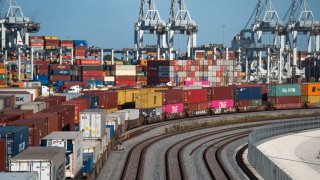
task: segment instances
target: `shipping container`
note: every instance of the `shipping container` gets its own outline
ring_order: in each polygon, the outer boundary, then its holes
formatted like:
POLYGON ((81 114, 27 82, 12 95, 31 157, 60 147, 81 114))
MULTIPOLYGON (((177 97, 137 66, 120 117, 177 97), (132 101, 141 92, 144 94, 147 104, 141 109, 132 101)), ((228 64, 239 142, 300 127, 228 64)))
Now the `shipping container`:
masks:
POLYGON ((15 104, 14 105, 15 101, 15 96, 13 95, 1 95, 0 98, 0 110, 9 110, 13 109, 15 104))
POLYGON ((112 113, 107 116, 107 120, 109 116, 110 117, 116 118, 117 124, 118 125, 125 124, 125 115, 126 117, 125 113, 117 112, 113 113, 112 113))
POLYGON ((136 94, 134 95, 135 101, 135 107, 138 109, 146 109, 162 107, 162 93, 160 92, 151 92, 149 93, 144 93, 136 94))
POLYGON ((104 109, 87 109, 80 113, 80 115, 79 128, 82 133, 84 138, 101 138, 105 135, 106 131, 106 126, 105 128, 106 120, 106 110, 104 109))
POLYGON ((100 157, 100 153, 101 149, 100 151, 101 146, 99 141, 83 141, 82 145, 83 151, 83 153, 92 153, 94 158, 94 163, 95 165, 98 161, 100 157))
POLYGON ((134 120, 139 119, 139 110, 137 109, 125 109, 123 110, 117 111, 121 113, 121 112, 125 113, 125 120, 134 120))
POLYGON ((121 105, 123 105, 127 103, 130 103, 135 102, 135 94, 139 94, 140 92, 140 90, 138 89, 128 89, 124 90, 120 89, 122 90, 115 90, 118 94, 118 103, 116 104, 121 105))
POLYGON ((24 91, 1 91, 2 87, 0 90, 0 95, 13 95, 15 97, 14 100, 14 104, 16 105, 20 105, 33 101, 33 95, 28 92, 24 91))
POLYGON ((28 93, 33 95, 30 97, 32 97, 31 101, 34 101, 38 96, 39 95, 38 88, 1 88, 0 90, 0 94, 1 94, 5 92, 13 93, 13 92, 17 93, 21 92, 23 94, 27 94, 24 92, 28 92, 28 93))
POLYGON ((211 89, 211 100, 223 100, 232 99, 234 98, 234 94, 233 87, 231 86, 227 86, 229 87, 218 87, 208 88, 209 93, 211 89))
POLYGON ((42 102, 28 102, 30 103, 26 103, 20 106, 20 109, 23 110, 32 110, 34 114, 35 113, 39 112, 41 111, 45 109, 46 109, 46 103, 42 102))
POLYGON ((38 112, 40 113, 33 114, 31 118, 40 121, 45 121, 47 125, 48 133, 49 135, 52 132, 57 131, 61 131, 62 129, 62 125, 60 117, 59 119, 59 114, 52 112, 38 112))
POLYGON ((146 119, 146 123, 149 124, 159 122, 163 120, 163 116, 162 107, 157 108, 141 109, 139 109, 141 116, 145 117, 146 119))
POLYGON ((19 119, 23 119, 31 117, 33 114, 33 110, 25 110, 13 109, 15 110, 10 110, 5 112, 5 114, 12 115, 10 114, 14 115, 18 115, 19 117, 19 119))
POLYGON ((37 172, 0 172, 0 179, 5 180, 11 179, 14 180, 41 180, 38 177, 38 176, 37 172))
POLYGON ((304 96, 320 96, 320 83, 305 83, 301 84, 301 95, 304 96))
POLYGON ((234 88, 234 95, 236 100, 247 100, 262 99, 262 90, 261 86, 259 87, 240 87, 234 88))
POLYGON ((185 111, 187 115, 187 116, 191 116, 204 115, 208 114, 208 103, 206 102, 202 103, 197 103, 189 104, 185 104, 184 109, 185 107, 185 111))
POLYGON ((268 86, 268 97, 275 96, 275 97, 290 96, 300 96, 301 94, 301 88, 300 84, 278 84, 274 85, 272 84, 268 86))
POLYGON ((39 180, 54 180, 61 179, 61 180, 66 178, 65 155, 65 149, 60 147, 31 147, 14 157, 10 159, 10 172, 37 172, 39 176, 39 180))
POLYGON ((79 97, 81 98, 85 98, 89 99, 89 108, 91 109, 95 109, 99 108, 99 97, 100 96, 91 94, 89 95, 83 95, 79 97))
POLYGON ((291 109, 302 108, 303 104, 301 101, 301 97, 299 96, 281 96, 279 97, 268 97, 268 102, 270 107, 276 109, 291 109))
POLYGON ((82 155, 83 157, 82 145, 83 141, 81 132, 65 132, 62 131, 58 132, 53 132, 45 137, 41 140, 41 146, 50 147, 63 147, 65 150, 66 173, 66 177, 69 178, 74 178, 76 179, 80 177, 78 176, 82 176, 81 170, 82 168, 82 155))
POLYGON ((176 113, 182 113, 184 111, 184 107, 183 103, 178 103, 180 104, 167 104, 162 106, 162 112, 165 113, 171 114, 176 113))
POLYGON ((181 89, 167 89, 169 90, 164 90, 162 91, 163 95, 163 102, 164 106, 166 104, 176 104, 183 103, 184 99, 183 90, 181 89))
POLYGON ((115 125, 106 125, 107 132, 109 132, 107 135, 109 136, 109 140, 112 140, 114 138, 115 132, 115 125))
POLYGON ((189 90, 184 90, 184 103, 187 104, 191 104, 207 102, 207 93, 206 89, 193 89, 189 90))
POLYGON ((9 123, 8 125, 11 126, 27 126, 29 130, 29 146, 39 146, 41 141, 41 138, 46 137, 44 136, 48 135, 48 125, 46 121, 40 121, 36 119, 21 119, 9 123))
POLYGON ((93 164, 94 160, 93 153, 83 153, 83 160, 82 171, 85 177, 86 176, 87 176, 93 171, 94 167, 94 162, 93 164))
POLYGON ((0 139, 7 141, 6 142, 6 154, 5 159, 6 165, 6 169, 8 169, 8 160, 13 157, 25 150, 29 145, 29 132, 28 127, 24 126, 6 126, 4 127, 0 127, 0 139))
POLYGON ((0 139, 0 172, 5 171, 6 169, 6 140, 0 139))
POLYGON ((81 93, 60 93, 62 94, 57 94, 57 96, 65 96, 66 97, 66 101, 67 101, 77 98, 81 96, 81 93))

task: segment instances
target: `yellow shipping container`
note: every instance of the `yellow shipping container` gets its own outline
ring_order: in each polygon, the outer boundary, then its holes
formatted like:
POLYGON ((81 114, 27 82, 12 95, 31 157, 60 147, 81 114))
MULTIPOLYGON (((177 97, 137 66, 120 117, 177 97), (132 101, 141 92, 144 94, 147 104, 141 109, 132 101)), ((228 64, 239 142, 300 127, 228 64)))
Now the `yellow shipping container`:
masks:
POLYGON ((135 94, 135 107, 138 109, 142 109, 157 108, 162 106, 162 93, 160 92, 148 92, 150 93, 145 93, 135 94))
POLYGON ((301 96, 301 102, 304 103, 312 103, 313 104, 320 103, 320 96, 301 96))
POLYGON ((305 84, 301 84, 301 95, 304 96, 319 96, 320 94, 320 83, 303 83, 305 84))
POLYGON ((126 103, 134 102, 134 94, 138 94, 140 93, 140 89, 128 89, 124 90, 116 90, 117 93, 118 91, 118 105, 122 105, 126 103))
POLYGON ((114 113, 118 111, 118 108, 110 108, 112 109, 108 109, 107 108, 106 113, 108 116, 109 114, 114 113))
POLYGON ((166 90, 169 88, 167 87, 155 87, 151 88, 141 88, 141 93, 154 92, 161 90, 166 90))
POLYGON ((56 36, 45 36, 44 39, 47 40, 58 40, 58 37, 56 36))

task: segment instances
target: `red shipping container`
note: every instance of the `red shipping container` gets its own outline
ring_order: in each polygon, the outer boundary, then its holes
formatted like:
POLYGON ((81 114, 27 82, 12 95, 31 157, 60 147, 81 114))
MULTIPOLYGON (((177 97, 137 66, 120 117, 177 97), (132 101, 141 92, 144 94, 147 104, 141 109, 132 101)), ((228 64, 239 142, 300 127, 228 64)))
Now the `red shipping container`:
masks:
POLYGON ((49 74, 48 67, 48 65, 36 65, 36 71, 38 75, 44 74, 47 75, 49 74))
POLYGON ((51 75, 50 77, 51 81, 71 81, 71 76, 67 75, 51 75))
POLYGON ((0 126, 5 126, 10 122, 20 119, 20 115, 12 114, 0 114, 0 126))
POLYGON ((137 77, 137 81, 147 81, 147 76, 137 76, 136 79, 137 77))
POLYGON ((73 47, 73 45, 74 45, 72 40, 61 40, 60 42, 60 46, 63 47, 73 47))
POLYGON ((83 71, 82 75, 85 77, 89 77, 94 76, 95 77, 104 76, 104 72, 102 71, 83 71))
POLYGON ((184 100, 183 91, 182 89, 170 89, 162 91, 163 94, 162 98, 163 96, 163 105, 170 104, 176 104, 183 103, 184 100))
POLYGON ((280 97, 272 98, 268 98, 268 101, 274 104, 292 104, 301 103, 301 97, 299 96, 289 96, 285 97, 280 97))
POLYGON ((84 65, 101 65, 101 61, 99 60, 76 60, 80 63, 77 64, 84 65))
POLYGON ((29 38, 30 40, 35 39, 44 39, 44 37, 42 36, 30 36, 29 38))
POLYGON ((0 172, 5 171, 6 169, 6 140, 4 140, 0 139, 0 172))
POLYGON ((98 76, 100 77, 95 76, 92 76, 88 77, 82 77, 82 79, 81 77, 82 81, 86 81, 84 82, 89 81, 95 80, 100 81, 104 81, 104 77, 98 76))
POLYGON ((227 86, 229 87, 213 87, 208 89, 211 89, 211 100, 222 100, 233 99, 234 95, 233 88, 232 86, 227 86))
POLYGON ((99 95, 99 107, 102 109, 107 109, 116 108, 118 106, 117 101, 118 101, 118 97, 117 92, 105 91, 101 91, 98 90, 94 91, 84 91, 82 92, 86 95, 99 95))
POLYGON ((58 118, 59 127, 62 131, 64 129, 67 124, 68 119, 66 118, 68 118, 65 111, 62 109, 57 109, 57 108, 58 104, 57 106, 53 106, 49 109, 47 109, 40 112, 47 113, 52 113, 56 114, 58 118), (51 108, 54 107, 56 108, 51 108))
POLYGON ((75 52, 75 56, 85 56, 87 54, 84 52, 75 52))
POLYGON ((88 49, 87 46, 79 46, 75 47, 75 50, 87 50, 88 49))
POLYGON ((29 146, 39 146, 42 138, 48 135, 48 126, 46 121, 41 121, 34 119, 21 119, 16 121, 15 121, 8 124, 8 125, 13 126, 28 126, 29 130, 29 146))
POLYGON ((18 115, 19 117, 19 119, 26 119, 31 117, 33 113, 33 110, 23 110, 15 109, 17 110, 12 110, 5 112, 5 114, 9 114, 18 115))
POLYGON ((206 89, 194 89, 192 90, 184 90, 184 102, 185 104, 189 104, 202 103, 207 102, 207 93, 206 89))
POLYGON ((135 86, 136 84, 136 82, 134 81, 116 81, 116 86, 135 86))
POLYGON ((35 119, 39 121, 45 121, 47 125, 48 133, 49 135, 52 132, 57 131, 61 131, 62 129, 62 123, 59 121, 62 119, 60 119, 58 114, 53 112, 40 112, 32 115, 31 119, 35 119))
POLYGON ((61 64, 63 65, 57 64, 51 64, 50 67, 51 70, 71 70, 71 65, 67 65, 61 64))
POLYGON ((44 61, 40 60, 42 61, 39 60, 38 61, 34 61, 34 65, 49 65, 50 63, 50 61, 44 61))
POLYGON ((68 105, 58 105, 51 108, 54 109, 61 109, 61 112, 65 114, 65 119, 66 119, 64 128, 62 129, 65 131, 71 131, 75 130, 75 119, 76 113, 75 115, 75 110, 74 106, 68 105))

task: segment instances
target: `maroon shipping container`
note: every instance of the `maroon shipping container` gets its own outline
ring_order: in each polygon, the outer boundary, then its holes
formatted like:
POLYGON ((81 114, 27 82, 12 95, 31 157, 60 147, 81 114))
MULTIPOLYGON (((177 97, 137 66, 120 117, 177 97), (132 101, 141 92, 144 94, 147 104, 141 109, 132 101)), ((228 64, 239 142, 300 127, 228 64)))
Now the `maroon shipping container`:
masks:
POLYGON ((55 131, 61 131, 62 129, 62 122, 61 124, 59 114, 52 112, 40 112, 35 114, 30 118, 35 119, 41 121, 46 121, 47 123, 48 134, 55 131))
POLYGON ((48 69, 48 65, 36 65, 36 71, 38 75, 45 74, 43 75, 48 75, 49 73, 48 69))
MULTIPOLYGON (((62 130, 68 130, 69 126, 70 117, 69 113, 70 114, 66 108, 61 105, 55 105, 57 106, 53 106, 48 109, 42 111, 40 112, 45 112, 56 113, 58 116, 60 125, 62 130)), ((74 117, 74 112, 73 114, 73 119, 74 117)), ((72 109, 74 109, 73 107, 72 109)))
POLYGON ((89 98, 75 98, 77 99, 73 99, 69 101, 64 102, 63 105, 68 105, 73 107, 74 108, 74 112, 75 114, 73 119, 74 121, 74 125, 77 125, 79 122, 79 113, 83 111, 84 110, 89 108, 90 101, 89 98))
POLYGON ((62 126, 63 130, 67 131, 76 129, 75 128, 75 110, 74 106, 68 105, 55 105, 57 106, 53 106, 48 110, 52 109, 51 110, 59 112, 63 116, 65 120, 62 126))
POLYGON ((206 89, 194 89, 192 90, 184 90, 184 102, 185 104, 189 104, 202 103, 207 102, 207 93, 206 89))
POLYGON ((136 81, 116 81, 116 84, 114 85, 119 86, 130 86, 128 87, 135 86, 136 85, 136 81))
POLYGON ((184 100, 183 91, 182 89, 170 89, 162 91, 163 95, 162 98, 163 96, 163 103, 164 105, 169 104, 174 104, 183 103, 184 100))
POLYGON ((0 138, 0 172, 5 171, 6 169, 5 160, 6 162, 6 142, 5 140, 1 140, 0 138))
POLYGON ((147 76, 138 76, 136 77, 137 81, 147 81, 147 76))
POLYGON ((83 71, 82 74, 85 78, 86 77, 97 76, 95 77, 103 76, 103 71, 83 71))
POLYGON ((47 109, 51 107, 52 106, 59 105, 63 104, 61 103, 66 101, 66 97, 64 96, 51 96, 43 98, 42 98, 35 100, 39 102, 44 102, 46 103, 46 107, 47 109))
POLYGON ((185 105, 185 109, 188 111, 204 111, 208 109, 208 103, 206 102, 204 103, 199 103, 191 104, 187 104, 185 105))
POLYGON ((118 97, 117 92, 106 91, 102 91, 96 90, 98 91, 83 91, 84 94, 89 95, 98 95, 99 97, 99 108, 104 109, 108 109, 115 108, 119 105, 117 105, 118 97))
POLYGON ((4 113, 7 114, 19 115, 20 118, 18 119, 26 119, 31 117, 33 113, 33 110, 21 110, 17 109, 15 110, 11 110, 4 113))
POLYGON ((20 115, 16 114, 0 114, 0 126, 4 126, 8 124, 7 123, 20 119, 20 115))
POLYGON ((51 64, 50 67, 51 70, 71 70, 71 65, 67 65, 63 64, 62 65, 58 64, 51 64))
POLYGON ((82 77, 82 79, 81 77, 82 81, 86 81, 84 82, 89 81, 95 80, 100 81, 104 81, 104 77, 100 76, 99 77, 95 76, 92 76, 88 77, 82 77))
POLYGON ((301 103, 301 97, 299 96, 288 96, 286 97, 282 97, 268 98, 268 100, 270 108, 279 109, 294 109, 301 108, 303 107, 303 103, 301 103))
POLYGON ((211 100, 222 100, 233 99, 234 97, 233 87, 231 86, 227 87, 214 87, 209 89, 212 89, 211 92, 212 93, 211 100))
POLYGON ((48 135, 48 125, 46 121, 40 121, 36 119, 21 119, 13 122, 11 122, 7 125, 14 126, 28 126, 29 130, 29 146, 39 146, 42 138, 48 135))
POLYGON ((51 75, 50 78, 51 81, 71 81, 71 76, 69 75, 51 75))
POLYGON ((135 81, 136 80, 136 76, 116 76, 116 81, 135 81))

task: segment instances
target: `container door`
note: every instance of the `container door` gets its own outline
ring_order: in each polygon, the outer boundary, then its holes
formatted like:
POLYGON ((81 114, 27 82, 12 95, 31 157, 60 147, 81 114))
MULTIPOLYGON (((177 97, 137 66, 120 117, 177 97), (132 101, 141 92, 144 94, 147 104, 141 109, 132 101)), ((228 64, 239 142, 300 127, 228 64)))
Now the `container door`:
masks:
POLYGON ((37 172, 41 180, 44 179, 52 179, 51 176, 51 167, 50 163, 44 162, 33 162, 32 166, 30 170, 34 172, 37 172))
POLYGON ((10 164, 10 171, 14 171, 12 172, 19 171, 27 171, 29 170, 28 165, 28 163, 26 162, 14 162, 10 164))
POLYGON ((83 133, 83 137, 90 137, 91 124, 90 121, 90 115, 88 114, 81 114, 80 117, 81 122, 80 123, 80 131, 84 132, 83 133))
POLYGON ((92 123, 91 125, 92 129, 91 133, 91 137, 100 137, 101 133, 101 114, 93 114, 91 117, 92 123))

